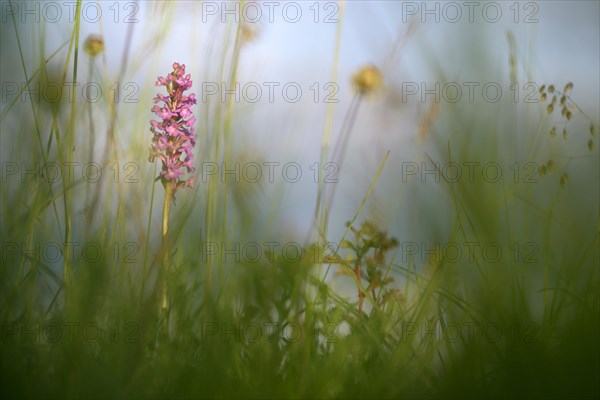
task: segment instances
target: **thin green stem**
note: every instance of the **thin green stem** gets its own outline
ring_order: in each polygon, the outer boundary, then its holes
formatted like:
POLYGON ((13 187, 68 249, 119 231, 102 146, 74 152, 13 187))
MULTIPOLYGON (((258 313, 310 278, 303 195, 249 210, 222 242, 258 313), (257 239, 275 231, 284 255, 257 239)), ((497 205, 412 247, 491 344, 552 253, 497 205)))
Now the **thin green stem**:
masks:
MULTIPOLYGON (((146 234, 145 250, 144 254, 142 275, 142 279, 140 297, 140 303, 143 303, 143 300, 145 288, 147 268, 147 264, 149 245, 150 236, 151 228, 151 224, 153 212, 155 189, 156 186, 153 182, 150 203, 150 208, 148 218, 146 234)), ((153 177, 156 176, 156 165, 155 163, 154 172, 153 177)))
MULTIPOLYGON (((68 146, 67 148, 68 152, 69 166, 73 165, 75 130, 76 98, 76 85, 72 85, 71 101, 71 107, 70 128, 68 146)), ((73 63, 73 82, 77 82, 79 46, 80 20, 82 0, 78 0, 75 15, 77 16, 75 22, 74 56, 73 63)), ((65 246, 71 245, 72 231, 72 217, 71 213, 72 203, 72 189, 65 192, 64 202, 65 210, 65 246)), ((65 309, 68 310, 68 297, 72 276, 72 266, 71 251, 66 251, 64 255, 63 272, 63 277, 65 288, 65 309)), ((62 176, 71 176, 66 174, 62 176)))
MULTIPOLYGON (((231 125, 233 110, 234 96, 229 96, 227 101, 224 119, 223 134, 223 157, 224 163, 230 162, 231 154, 231 125)), ((241 24, 237 24, 232 58, 230 70, 229 87, 235 87, 237 80, 237 75, 240 53, 240 48, 241 24)), ((222 240, 226 240, 227 236, 229 193, 229 183, 226 174, 223 189, 223 204, 222 227, 220 232, 222 240)), ((223 268, 222 266, 217 270, 219 284, 223 284, 223 268)), ((243 8, 243 1, 241 5, 243 8)))
POLYGON ((163 211, 162 226, 163 268, 162 273, 163 276, 161 284, 162 288, 161 299, 161 308, 163 315, 163 326, 166 330, 168 322, 167 318, 169 305, 168 302, 167 277, 170 264, 169 253, 168 233, 169 223, 169 219, 170 205, 173 197, 174 187, 174 183, 171 181, 167 181, 165 185, 165 198, 163 211))
MULTIPOLYGON (((320 236, 326 237, 326 223, 327 217, 320 218, 322 208, 324 200, 324 190, 323 167, 329 152, 329 148, 331 136, 333 129, 333 119, 336 103, 330 102, 327 107, 327 111, 321 144, 320 162, 318 170, 318 181, 317 196, 313 218, 314 230, 314 240, 318 240, 320 236), (318 223, 322 220, 323 224, 318 223)), ((331 74, 331 82, 338 82, 339 59, 341 44, 342 25, 344 12, 344 0, 339 0, 339 21, 337 25, 334 52, 334 56, 331 74)))
MULTIPOLYGON (((93 162, 94 155, 95 139, 95 131, 93 114, 92 103, 88 102, 87 108, 88 114, 88 120, 89 132, 90 136, 89 139, 88 160, 89 164, 93 162)), ((88 80, 92 80, 91 79, 93 72, 93 58, 90 58, 89 62, 88 71, 88 80)), ((90 196, 90 188, 88 187, 86 191, 86 207, 89 206, 90 196)), ((88 220, 88 227, 91 227, 91 221, 88 220)), ((91 216, 91 213, 87 214, 91 216)))
MULTIPOLYGON (((338 254, 340 245, 345 239, 347 235, 354 223, 357 219, 364 206, 369 198, 374 187, 385 165, 390 154, 390 151, 388 150, 385 155, 375 176, 360 205, 339 242, 334 253, 334 254, 338 254)), ((327 268, 326 272, 321 280, 322 283, 324 283, 329 273, 331 266, 331 262, 327 268)))
MULTIPOLYGON (((333 152, 332 159, 336 164, 336 166, 340 171, 343 162, 347 147, 361 102, 362 97, 360 95, 356 94, 353 98, 345 118, 339 137, 333 152)), ((336 191, 338 185, 334 185, 327 201, 325 210, 327 214, 332 206, 336 191)), ((323 220, 323 226, 326 227, 328 220, 323 220)))

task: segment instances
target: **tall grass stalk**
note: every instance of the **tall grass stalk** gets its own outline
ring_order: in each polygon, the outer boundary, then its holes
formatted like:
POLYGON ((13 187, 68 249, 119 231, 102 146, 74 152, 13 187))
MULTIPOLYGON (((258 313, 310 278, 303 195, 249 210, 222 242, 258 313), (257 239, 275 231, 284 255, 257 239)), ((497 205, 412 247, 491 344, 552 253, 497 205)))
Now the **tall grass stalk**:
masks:
MULTIPOLYGON (((327 232, 328 211, 325 202, 325 184, 323 174, 323 168, 318 169, 317 195, 313 217, 312 240, 321 242, 325 239, 327 232)), ((338 0, 339 14, 339 20, 336 26, 335 43, 333 53, 333 57, 331 73, 331 82, 338 82, 340 53, 341 49, 342 32, 345 10, 345 0, 338 0)), ((333 125, 335 106, 336 102, 329 102, 327 106, 326 119, 325 117, 320 149, 320 166, 324 166, 329 156, 329 150, 333 125)))
MULTIPOLYGON (((72 243, 72 189, 68 189, 66 180, 63 179, 63 187, 65 191, 64 198, 65 230, 65 245, 72 243)), ((79 38, 81 19, 81 10, 82 0, 78 0, 76 6, 75 12, 74 41, 73 74, 72 76, 73 82, 77 82, 79 50, 79 38)), ((75 141, 75 135, 76 103, 76 88, 74 84, 71 89, 71 110, 69 136, 68 145, 67 149, 68 153, 69 166, 73 164, 73 160, 75 141)), ((69 293, 72 283, 72 252, 68 251, 64 253, 63 278, 65 289, 65 310, 68 315, 69 311, 69 293)), ((63 176, 69 176, 68 167, 63 170, 63 176)))

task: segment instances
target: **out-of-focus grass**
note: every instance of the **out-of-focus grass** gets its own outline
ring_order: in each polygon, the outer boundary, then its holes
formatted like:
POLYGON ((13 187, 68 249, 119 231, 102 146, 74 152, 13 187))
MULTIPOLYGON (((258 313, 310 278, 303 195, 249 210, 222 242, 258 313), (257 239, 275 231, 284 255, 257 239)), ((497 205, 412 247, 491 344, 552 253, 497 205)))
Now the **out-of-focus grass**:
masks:
MULTIPOLYGON (((499 262, 477 254, 453 263, 444 252, 432 253, 426 261, 390 255, 384 261, 401 292, 385 307, 375 307, 366 297, 365 313, 358 313, 355 287, 366 283, 322 271, 344 271, 349 249, 340 248, 337 260, 328 249, 305 248, 305 256, 291 261, 277 253, 257 262, 209 257, 205 243, 260 242, 274 234, 255 224, 246 202, 252 195, 242 186, 213 177, 208 184, 183 194, 189 201, 177 203, 172 216, 173 267, 167 278, 172 298, 168 337, 161 337, 156 285, 160 228, 152 217, 163 195, 154 164, 148 164, 144 141, 119 138, 118 132, 130 130, 134 139, 148 137, 146 112, 152 104, 141 101, 137 106, 99 104, 93 113, 108 115, 108 124, 92 121, 100 143, 103 171, 116 174, 105 178, 92 221, 90 203, 99 185, 79 179, 51 184, 45 179, 7 180, 2 182, 1 347, 1 392, 9 397, 173 398, 178 397, 307 397, 311 398, 458 397, 598 397, 600 315, 597 136, 589 136, 588 127, 599 123, 578 114, 565 125, 576 139, 559 145, 547 134, 559 118, 547 114, 544 104, 526 113, 510 104, 446 106, 423 134, 426 154, 418 155, 434 169, 436 163, 494 162, 503 166, 503 178, 493 183, 480 174, 455 182, 445 175, 435 187, 447 214, 448 243, 498 243, 505 253, 499 262), (84 258, 78 248, 70 264, 66 255, 53 257, 43 251, 48 243, 64 243, 66 239, 93 246, 84 258), (41 245, 41 251, 14 255, 13 243, 28 249, 41 245), (542 177, 536 166, 555 160, 551 171, 542 177), (340 280, 354 288, 347 297, 337 290, 340 280), (591 153, 583 146, 590 137, 597 145, 591 153), (122 118, 133 109, 140 117, 122 118), (138 181, 125 181, 133 170, 138 181), (65 233, 70 219, 73 233, 65 233), (560 184, 566 174, 569 184, 560 184)), ((58 164, 89 154, 87 105, 33 103, 1 114, 5 128, 13 118, 23 118, 18 129, 2 132, 3 163, 58 164)), ((232 143, 238 134, 231 128, 237 105, 216 103, 203 106, 206 113, 202 157, 216 162, 236 160, 232 143)), ((235 82, 239 59, 241 27, 230 25, 225 28, 217 70, 222 81, 235 82)), ((65 68, 50 74, 42 57, 35 67, 22 63, 27 79, 55 79, 62 83, 74 72, 72 51, 55 54, 65 68)), ((362 207, 348 217, 356 230, 366 217, 362 207)), ((158 46, 161 32, 171 28, 167 21, 145 44, 158 46)), ((327 220, 318 209, 315 218, 324 233, 327 220)), ((437 238, 440 226, 419 226, 437 238)), ((77 27, 67 47, 76 50, 77 27)), ((144 98, 151 98, 153 90, 143 87, 144 98)), ((324 137, 329 138, 331 127, 326 123, 324 137)), ((415 185, 426 193, 431 186, 415 185)))

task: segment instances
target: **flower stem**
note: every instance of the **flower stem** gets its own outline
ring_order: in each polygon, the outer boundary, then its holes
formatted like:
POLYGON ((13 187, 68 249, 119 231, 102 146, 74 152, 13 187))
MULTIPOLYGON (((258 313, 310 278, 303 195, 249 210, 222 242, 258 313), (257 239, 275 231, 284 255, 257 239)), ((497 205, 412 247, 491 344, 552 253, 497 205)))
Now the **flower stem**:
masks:
POLYGON ((356 262, 355 269, 355 273, 357 281, 358 299, 358 308, 359 314, 362 314, 362 309, 364 298, 364 294, 361 289, 361 269, 360 262, 358 259, 356 262))
POLYGON ((167 279, 167 275, 170 263, 169 257, 168 234, 169 217, 170 205, 172 200, 174 187, 174 181, 167 180, 165 184, 165 199, 163 212, 162 231, 163 261, 162 281, 161 308, 163 315, 163 326, 166 330, 168 322, 168 302, 167 279))

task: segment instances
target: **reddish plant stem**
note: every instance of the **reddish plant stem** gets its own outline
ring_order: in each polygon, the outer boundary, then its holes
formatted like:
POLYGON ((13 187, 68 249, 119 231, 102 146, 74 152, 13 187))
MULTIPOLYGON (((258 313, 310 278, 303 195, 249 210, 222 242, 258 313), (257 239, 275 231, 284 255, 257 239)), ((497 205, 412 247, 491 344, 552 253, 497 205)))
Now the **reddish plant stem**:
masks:
POLYGON ((359 298, 358 307, 359 314, 362 313, 362 307, 364 298, 364 294, 361 290, 360 286, 361 278, 361 274, 360 265, 359 261, 357 261, 355 267, 355 272, 357 280, 358 298, 359 298))

